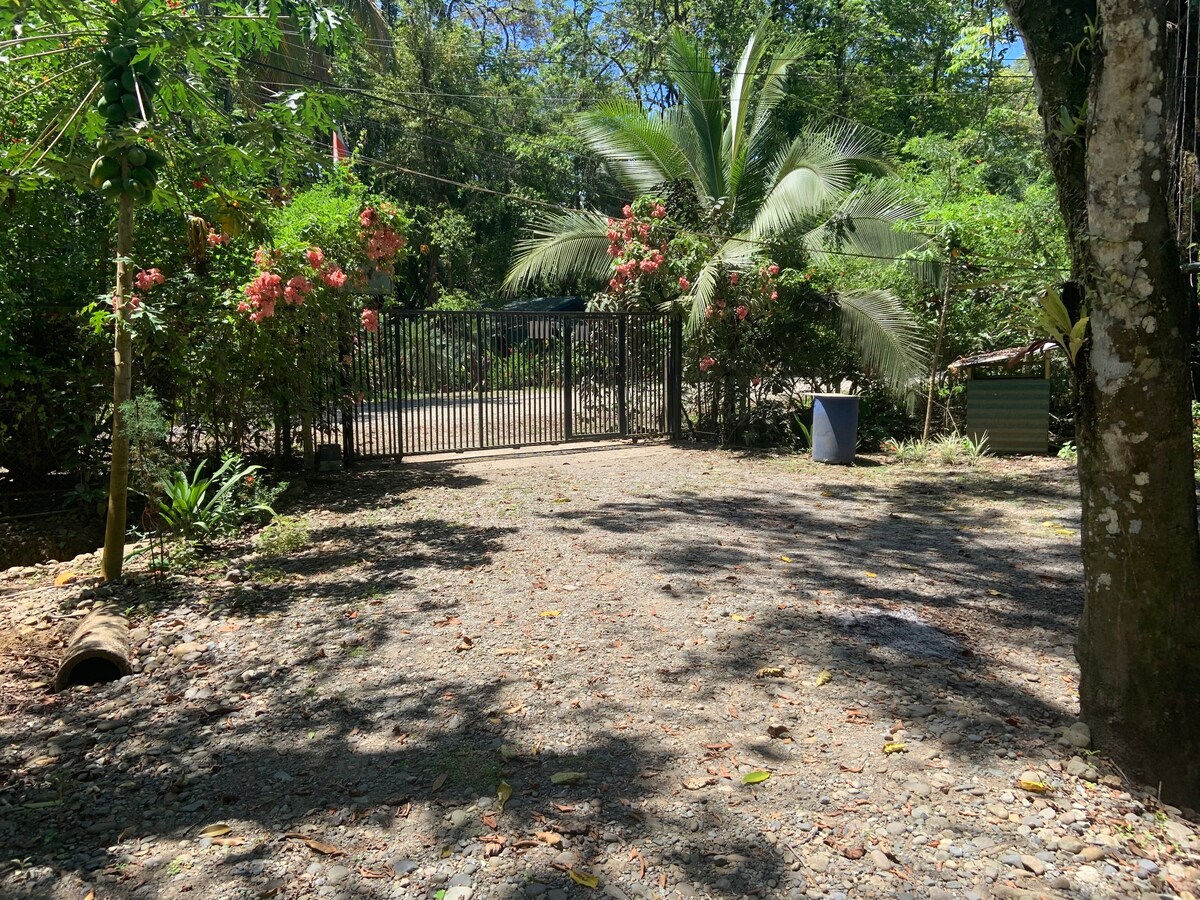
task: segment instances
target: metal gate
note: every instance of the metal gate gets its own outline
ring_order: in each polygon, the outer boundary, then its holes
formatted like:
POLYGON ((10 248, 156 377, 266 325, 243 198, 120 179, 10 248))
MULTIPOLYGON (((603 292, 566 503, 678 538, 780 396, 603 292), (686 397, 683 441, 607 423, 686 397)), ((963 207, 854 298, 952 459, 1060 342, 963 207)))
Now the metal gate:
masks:
POLYGON ((384 313, 377 333, 361 333, 345 374, 351 388, 340 412, 341 437, 345 459, 485 450, 611 438, 679 435, 682 340, 680 320, 656 314, 598 313, 461 312, 424 310, 384 313))

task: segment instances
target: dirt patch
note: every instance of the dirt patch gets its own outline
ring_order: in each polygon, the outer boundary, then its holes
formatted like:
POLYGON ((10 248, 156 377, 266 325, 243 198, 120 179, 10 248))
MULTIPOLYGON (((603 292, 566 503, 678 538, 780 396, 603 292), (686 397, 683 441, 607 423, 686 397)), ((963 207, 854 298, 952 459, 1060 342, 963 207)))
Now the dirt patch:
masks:
MULTIPOLYGON (((121 684, 51 696, 26 684, 21 703, 0 713, 0 841, 14 860, 0 876, 4 896, 96 897, 566 897, 747 896, 796 897, 1125 896, 1195 887, 1197 842, 1191 826, 1078 744, 1072 640, 1082 602, 1075 473, 1059 460, 990 460, 977 470, 818 466, 801 458, 652 446, 419 464, 359 472, 311 486, 308 547, 282 559, 241 555, 159 585, 136 579, 113 598, 134 610, 139 673, 121 684)), ((81 592, 48 587, 53 568, 13 576, 0 597, 8 622, 77 613, 81 592)))

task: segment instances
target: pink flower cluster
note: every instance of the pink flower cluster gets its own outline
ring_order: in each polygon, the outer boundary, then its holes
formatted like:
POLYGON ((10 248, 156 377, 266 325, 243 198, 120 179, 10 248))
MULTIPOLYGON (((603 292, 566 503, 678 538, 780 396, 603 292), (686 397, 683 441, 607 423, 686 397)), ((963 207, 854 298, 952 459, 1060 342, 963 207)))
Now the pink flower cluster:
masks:
POLYGON ((716 359, 710 355, 705 355, 699 362, 699 368, 702 374, 708 371, 716 364, 716 359))
POLYGON ((364 308, 361 314, 361 324, 364 330, 370 333, 376 333, 379 329, 379 315, 377 311, 369 308, 364 308))
POLYGON ((398 211, 384 204, 379 210, 372 207, 365 207, 359 215, 359 222, 362 229, 358 238, 365 243, 365 253, 368 260, 375 264, 376 270, 394 275, 394 261, 407 242, 405 237, 397 232, 392 226, 398 211))
POLYGON ((313 289, 313 284, 305 277, 301 275, 295 275, 289 279, 284 288, 284 297, 286 302, 295 305, 302 305, 306 297, 313 289))
POLYGON ((256 249, 253 255, 254 262, 258 268, 265 270, 269 269, 273 265, 281 259, 281 253, 276 250, 269 250, 265 247, 261 246, 256 249))
POLYGON ((134 278, 134 284, 137 289, 147 291, 165 282, 165 277, 158 268, 150 268, 138 272, 134 278))
POLYGON ((231 239, 229 235, 222 232, 210 230, 207 236, 207 242, 210 247, 227 245, 231 239))
POLYGON ((614 259, 614 271, 609 283, 610 292, 621 295, 634 286, 641 276, 653 276, 666 264, 667 236, 660 223, 666 216, 666 207, 656 202, 649 210, 649 219, 640 219, 631 204, 623 207, 624 219, 620 221, 609 218, 606 235, 609 241, 606 253, 614 259))
POLYGON ((249 312, 249 321, 257 323, 274 315, 276 302, 284 292, 281 278, 278 274, 268 271, 262 273, 244 289, 249 301, 239 302, 238 311, 249 312))
MULTIPOLYGON (((734 299, 728 300, 724 297, 718 297, 705 311, 706 319, 723 319, 730 314, 739 322, 744 322, 749 316, 754 295, 774 301, 780 297, 773 278, 781 271, 779 265, 771 262, 754 271, 748 272, 731 271, 728 276, 729 293, 734 299)), ((684 285, 685 279, 680 279, 680 286, 685 290, 684 285)))

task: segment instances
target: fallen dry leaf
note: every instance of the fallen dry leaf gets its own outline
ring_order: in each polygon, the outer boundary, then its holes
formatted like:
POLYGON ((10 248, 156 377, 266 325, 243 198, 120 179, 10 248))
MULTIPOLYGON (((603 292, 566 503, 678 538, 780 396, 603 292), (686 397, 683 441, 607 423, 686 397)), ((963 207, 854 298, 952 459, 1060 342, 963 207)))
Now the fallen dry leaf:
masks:
POLYGON ((561 611, 559 610, 548 609, 542 611, 538 613, 539 617, 546 618, 553 618, 557 617, 561 615, 561 611))
POLYGON ((1033 793, 1045 793, 1049 792, 1049 786, 1043 782, 1026 779, 1019 779, 1018 786, 1023 790, 1033 793))
POLYGON ((790 736, 789 728, 785 725, 772 725, 767 728, 768 736, 774 739, 782 739, 790 736))
POLYGON ((501 780, 498 785, 497 790, 497 795, 499 811, 503 812, 505 805, 512 796, 513 790, 510 784, 506 780, 501 780))
POLYGON ((229 834, 233 831, 232 827, 224 823, 215 823, 205 827, 200 831, 199 836, 213 838, 229 834))
POLYGON ((888 754, 907 752, 905 743, 891 742, 884 745, 882 749, 883 753, 888 754))
POLYGON ((561 844, 562 840, 562 836, 554 832, 544 831, 535 833, 535 839, 551 846, 557 846, 561 844))
POLYGON ((587 779, 587 774, 584 772, 563 771, 552 774, 551 780, 552 784, 561 785, 577 784, 587 779))
POLYGON ((594 875, 582 870, 569 869, 567 874, 573 882, 593 890, 599 886, 599 880, 594 875))
POLYGON ((847 859, 856 860, 863 858, 866 853, 865 848, 859 846, 855 847, 842 849, 842 853, 847 859))
POLYGON ((444 785, 448 777, 448 773, 441 773, 434 781, 431 786, 431 791, 435 792, 441 789, 444 785))
POLYGON ((301 841, 314 851, 326 855, 331 855, 336 856, 345 855, 343 851, 328 843, 305 834, 297 832, 291 832, 283 834, 285 839, 301 841))
POLYGON ((764 782, 771 777, 771 773, 766 771, 759 770, 746 773, 742 779, 743 784, 752 785, 764 782))
POLYGON ((832 673, 828 670, 822 670, 818 675, 815 683, 818 687, 826 685, 832 681, 832 673))
POLYGON ((220 837, 212 839, 213 845, 226 846, 239 846, 246 843, 246 839, 242 837, 220 837))
POLYGON ((756 673, 756 677, 763 678, 776 678, 785 676, 783 667, 771 666, 759 668, 756 673))
POLYGON ((688 790, 699 790, 705 787, 716 783, 717 778, 711 777, 695 777, 682 780, 682 786, 688 790))

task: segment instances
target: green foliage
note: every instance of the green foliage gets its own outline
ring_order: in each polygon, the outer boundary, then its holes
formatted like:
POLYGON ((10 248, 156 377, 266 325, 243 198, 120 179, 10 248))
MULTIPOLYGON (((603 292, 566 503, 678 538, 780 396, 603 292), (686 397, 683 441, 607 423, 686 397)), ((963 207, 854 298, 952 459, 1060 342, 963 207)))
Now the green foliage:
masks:
POLYGON ((301 516, 285 516, 275 515, 271 521, 258 535, 255 540, 255 546, 259 553, 265 556, 283 556, 303 550, 310 542, 310 534, 307 520, 301 516))
POLYGON ((170 476, 171 457, 166 449, 170 434, 170 425, 152 388, 147 388, 134 398, 121 404, 121 409, 125 430, 130 442, 131 485, 144 496, 153 497, 162 491, 170 476))
POLYGON ((180 470, 164 485, 165 499, 158 501, 158 514, 171 531, 189 542, 205 538, 233 528, 247 517, 260 512, 275 514, 268 506, 252 499, 244 503, 237 492, 248 484, 253 484, 254 477, 263 467, 255 465, 246 466, 241 456, 236 454, 227 454, 211 477, 203 475, 206 462, 202 461, 190 477, 180 470))
MULTIPOLYGON (((856 128, 807 129, 791 139, 780 139, 773 116, 785 95, 787 73, 803 48, 799 40, 773 41, 770 21, 765 17, 748 39, 726 90, 711 59, 682 28, 670 32, 664 73, 680 101, 659 115, 627 100, 604 103, 578 118, 577 127, 585 144, 605 162, 614 176, 637 197, 619 226, 587 211, 556 214, 541 219, 532 237, 521 244, 506 282, 511 290, 546 279, 580 278, 597 286, 606 279, 618 302, 629 300, 649 265, 661 267, 650 251, 660 245, 667 273, 681 280, 673 291, 671 278, 651 267, 668 298, 688 311, 690 330, 695 334, 716 309, 743 305, 743 291, 732 291, 742 278, 752 280, 776 247, 801 247, 807 262, 827 263, 845 256, 893 259, 925 243, 924 236, 897 228, 916 213, 892 187, 855 181, 861 166, 878 164, 871 141, 856 128), (690 202, 646 195, 665 184, 684 188, 690 202), (658 231, 686 232, 697 247, 684 248, 658 231), (632 280, 622 267, 632 263, 640 266, 632 280)), ((845 336, 855 344, 866 364, 900 392, 906 390, 923 366, 920 334, 908 311, 886 289, 858 290, 839 285, 833 292, 845 336)))
MULTIPOLYGON (((1076 463, 1078 459, 1078 451, 1075 443, 1067 440, 1059 449, 1056 455, 1058 459, 1076 463)), ((1196 445, 1196 437, 1193 438, 1194 449, 1200 450, 1196 445)))
POLYGON ((986 433, 975 437, 952 432, 925 443, 917 439, 890 439, 884 442, 883 449, 901 463, 922 463, 932 458, 939 465, 949 467, 964 465, 975 468, 989 454, 986 433))

